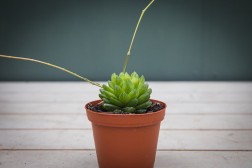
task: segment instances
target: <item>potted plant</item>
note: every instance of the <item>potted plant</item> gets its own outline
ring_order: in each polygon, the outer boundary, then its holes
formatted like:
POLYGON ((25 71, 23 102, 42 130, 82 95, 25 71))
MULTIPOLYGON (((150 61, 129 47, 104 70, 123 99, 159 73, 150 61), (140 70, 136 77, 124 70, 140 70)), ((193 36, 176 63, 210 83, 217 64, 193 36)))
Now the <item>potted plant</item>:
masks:
POLYGON ((118 74, 112 73, 111 78, 105 86, 94 82, 73 72, 59 66, 46 62, 30 58, 2 55, 0 57, 36 62, 50 66, 64 71, 100 88, 100 92, 99 96, 101 99, 90 102, 85 105, 85 109, 87 113, 87 117, 92 122, 93 133, 99 167, 104 168, 152 168, 154 165, 157 145, 160 126, 160 124, 165 115, 166 104, 157 100, 150 99, 151 92, 152 92, 145 80, 144 76, 140 76, 135 72, 128 74, 126 70, 130 53, 138 27, 145 12, 154 1, 153 0, 143 9, 137 24, 125 60, 122 73, 118 74))

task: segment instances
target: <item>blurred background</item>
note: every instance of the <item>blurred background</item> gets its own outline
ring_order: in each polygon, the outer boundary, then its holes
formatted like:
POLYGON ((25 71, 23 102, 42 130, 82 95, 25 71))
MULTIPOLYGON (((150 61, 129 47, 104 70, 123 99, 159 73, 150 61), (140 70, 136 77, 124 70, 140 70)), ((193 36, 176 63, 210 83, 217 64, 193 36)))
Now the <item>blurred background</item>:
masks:
MULTIPOLYGON (((147 80, 176 81, 252 81, 252 0, 156 0, 146 13, 142 21, 133 46, 127 70, 129 72, 136 71, 140 74, 144 74, 147 80)), ((0 54, 34 58, 52 63, 66 68, 92 80, 107 80, 113 72, 119 73, 122 69, 124 58, 129 46, 136 23, 142 10, 149 1, 145 0, 89 0, 35 0, 0 0, 0 54)), ((79 79, 53 68, 34 63, 0 58, 0 81, 70 81, 79 79)))

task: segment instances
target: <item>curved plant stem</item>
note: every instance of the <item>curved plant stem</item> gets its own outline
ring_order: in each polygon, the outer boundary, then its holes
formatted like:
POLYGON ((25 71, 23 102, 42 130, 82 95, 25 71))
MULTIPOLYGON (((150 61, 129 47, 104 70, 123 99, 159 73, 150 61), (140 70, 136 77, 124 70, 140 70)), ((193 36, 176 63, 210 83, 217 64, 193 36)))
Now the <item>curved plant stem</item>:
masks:
POLYGON ((143 16, 145 12, 149 7, 155 0, 151 0, 151 2, 143 9, 138 21, 134 32, 133 35, 129 48, 127 54, 125 58, 123 69, 124 74, 128 63, 128 62, 131 52, 131 50, 136 34, 141 21, 143 16))
POLYGON ((90 80, 75 73, 62 67, 46 62, 30 58, 20 57, 12 56, 4 55, 0 55, 0 57, 5 58, 20 60, 29 61, 38 63, 53 67, 59 69, 68 73, 85 81, 88 82, 93 85, 100 87, 102 87, 102 85, 98 83, 96 83, 90 80))

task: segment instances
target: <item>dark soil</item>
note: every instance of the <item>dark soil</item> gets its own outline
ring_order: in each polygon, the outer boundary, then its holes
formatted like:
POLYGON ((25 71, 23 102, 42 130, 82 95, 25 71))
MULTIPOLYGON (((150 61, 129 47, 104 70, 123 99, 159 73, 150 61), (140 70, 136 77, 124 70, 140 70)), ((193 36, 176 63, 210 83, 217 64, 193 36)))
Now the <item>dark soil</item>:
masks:
POLYGON ((148 108, 147 109, 146 113, 151 112, 155 112, 160 110, 164 108, 164 106, 157 102, 153 102, 151 106, 148 108))
MULTIPOLYGON (((164 108, 162 104, 161 106, 161 104, 157 102, 153 102, 151 106, 148 108, 147 107, 147 111, 145 113, 155 112, 160 110, 164 108)), ((98 112, 109 112, 107 111, 104 109, 103 110, 102 104, 98 104, 94 106, 93 105, 89 103, 87 106, 87 108, 93 111, 98 112)))

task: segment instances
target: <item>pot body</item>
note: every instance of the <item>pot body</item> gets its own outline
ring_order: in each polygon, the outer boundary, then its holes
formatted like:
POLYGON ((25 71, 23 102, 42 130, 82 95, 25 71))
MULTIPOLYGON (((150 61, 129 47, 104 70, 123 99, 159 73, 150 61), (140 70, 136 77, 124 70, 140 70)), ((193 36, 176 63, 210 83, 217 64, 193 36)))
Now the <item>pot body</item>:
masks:
MULTIPOLYGON (((87 113, 88 119, 92 122, 93 133, 95 144, 98 162, 100 168, 153 168, 154 165, 160 126, 160 122, 164 119, 166 104, 162 102, 155 100, 150 100, 161 103, 165 108, 159 111, 150 113, 142 114, 112 114, 95 112, 87 109, 87 105, 85 106, 87 113)), ((100 102, 100 100, 89 102, 94 105, 100 102)))

